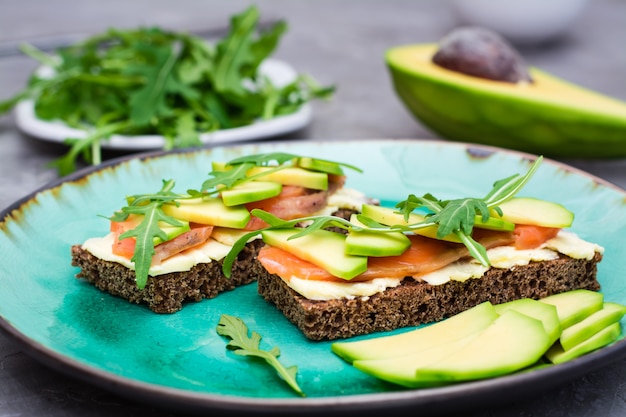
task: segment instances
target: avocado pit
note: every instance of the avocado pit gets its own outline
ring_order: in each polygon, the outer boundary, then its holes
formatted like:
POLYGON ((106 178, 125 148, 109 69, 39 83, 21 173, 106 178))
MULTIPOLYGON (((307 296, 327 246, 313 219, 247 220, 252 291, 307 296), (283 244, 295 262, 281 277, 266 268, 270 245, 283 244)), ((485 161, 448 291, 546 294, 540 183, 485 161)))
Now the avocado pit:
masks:
POLYGON ((432 58, 433 63, 447 69, 454 71, 481 78, 512 83, 525 82, 532 82, 525 63, 520 55, 503 37, 492 31, 480 27, 471 26, 455 29, 439 41, 439 48, 432 58))

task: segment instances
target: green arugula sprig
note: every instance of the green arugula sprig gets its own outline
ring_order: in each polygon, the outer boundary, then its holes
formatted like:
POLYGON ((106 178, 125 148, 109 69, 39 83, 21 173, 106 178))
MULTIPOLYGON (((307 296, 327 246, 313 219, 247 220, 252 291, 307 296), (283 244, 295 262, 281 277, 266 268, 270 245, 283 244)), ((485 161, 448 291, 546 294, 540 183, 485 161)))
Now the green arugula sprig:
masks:
POLYGON ((225 314, 222 314, 218 323, 217 330, 218 334, 232 339, 227 343, 227 348, 232 350, 236 355, 256 357, 262 359, 269 365, 275 369, 278 374, 295 392, 301 396, 305 396, 305 394, 299 386, 296 379, 297 371, 297 366, 286 367, 282 365, 278 359, 280 355, 280 351, 278 347, 274 347, 268 351, 260 349, 260 343, 262 338, 260 334, 253 331, 249 334, 249 330, 245 323, 240 318, 225 314))
POLYGON ((119 237, 120 239, 135 238, 136 242, 134 253, 131 259, 135 266, 136 284, 139 289, 143 289, 147 283, 150 268, 155 250, 154 239, 159 238, 162 242, 169 239, 158 223, 163 222, 173 226, 184 226, 181 222, 174 217, 166 215, 162 208, 165 203, 174 203, 178 200, 192 197, 172 192, 175 184, 174 180, 163 180, 163 186, 159 192, 152 194, 140 194, 127 197, 128 205, 117 211, 108 219, 115 222, 125 221, 131 214, 142 215, 142 220, 138 226, 123 233, 119 237))
POLYGON ((413 194, 409 195, 407 199, 398 203, 396 206, 403 215, 406 221, 415 209, 427 209, 426 219, 423 223, 438 225, 437 237, 441 239, 451 233, 455 234, 468 249, 473 257, 486 266, 490 265, 485 248, 471 237, 476 215, 480 215, 483 221, 488 221, 492 209, 498 214, 503 215, 499 205, 515 196, 526 184, 534 174, 544 158, 539 155, 525 175, 515 174, 506 178, 496 181, 488 194, 482 198, 469 198, 449 200, 439 200, 429 193, 421 197, 417 197, 413 194))
POLYGON ((275 85, 258 71, 261 65, 274 51, 288 27, 285 21, 280 21, 261 31, 258 26, 259 12, 255 5, 231 17, 229 33, 214 44, 190 34, 166 31, 158 27, 127 30, 112 29, 70 46, 58 49, 53 55, 49 55, 28 44, 22 46, 22 52, 41 63, 48 72, 37 71, 32 74, 26 87, 14 96, 0 102, 0 114, 8 111, 22 100, 33 99, 36 117, 45 120, 59 120, 73 128, 85 131, 86 138, 67 138, 66 142, 70 147, 68 153, 51 164, 62 175, 74 172, 79 156, 91 164, 100 164, 100 144, 114 135, 159 135, 165 138, 164 150, 200 146, 200 133, 249 125, 260 119, 265 120, 295 112, 305 103, 316 98, 327 99, 334 93, 334 86, 320 86, 310 76, 301 74, 285 86, 275 85))
MULTIPOLYGON (((256 180, 271 173, 289 168, 297 165, 297 163, 301 156, 295 154, 280 152, 271 152, 273 153, 256 154, 233 159, 225 164, 228 169, 221 171, 214 171, 210 172, 210 178, 203 182, 201 192, 212 193, 216 193, 223 189, 222 187, 229 188, 248 181, 256 180), (252 176, 248 176, 248 171, 255 167, 270 167, 271 169, 259 174, 252 176)), ((314 158, 320 161, 334 164, 340 167, 345 167, 359 172, 363 172, 360 168, 346 163, 325 160, 314 158)))
POLYGON ((401 232, 409 233, 420 229, 437 226, 437 237, 442 238, 453 232, 469 250, 470 255, 486 266, 490 265, 485 247, 471 238, 476 216, 480 215, 483 221, 488 221, 492 210, 502 216, 502 211, 498 206, 516 195, 529 181, 541 164, 543 157, 539 156, 524 175, 518 174, 496 181, 488 194, 482 198, 466 198, 451 200, 439 200, 430 193, 420 197, 411 194, 404 200, 395 205, 408 221, 411 212, 424 208, 427 212, 424 221, 405 225, 383 225, 368 217, 361 214, 357 215, 357 220, 364 225, 359 226, 337 216, 310 216, 286 221, 260 209, 252 210, 251 214, 263 220, 268 224, 266 228, 249 232, 237 240, 223 262, 223 271, 226 276, 230 276, 232 267, 237 257, 248 241, 261 234, 263 230, 289 228, 299 225, 305 225, 300 232, 293 235, 289 239, 295 239, 321 229, 336 227, 349 231, 366 231, 378 233, 401 232))

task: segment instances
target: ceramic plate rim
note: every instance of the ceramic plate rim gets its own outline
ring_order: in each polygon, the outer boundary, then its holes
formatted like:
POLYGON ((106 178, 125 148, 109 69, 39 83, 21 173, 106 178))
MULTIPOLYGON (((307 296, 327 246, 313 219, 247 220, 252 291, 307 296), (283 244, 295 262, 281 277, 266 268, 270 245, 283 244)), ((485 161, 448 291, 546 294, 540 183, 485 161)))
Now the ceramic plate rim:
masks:
MULTIPOLYGON (((310 103, 304 103, 297 111, 291 114, 276 117, 272 119, 256 122, 250 125, 200 134, 200 141, 205 145, 213 145, 233 143, 244 141, 265 139, 293 132, 306 127, 312 119, 313 111, 310 103)), ((86 131, 70 127, 59 121, 48 121, 37 118, 34 111, 34 100, 27 99, 19 102, 15 107, 15 121, 18 128, 23 132, 37 139, 50 142, 61 143, 67 138, 82 138, 86 136, 86 131)), ((101 146, 105 149, 137 151, 162 149, 165 142, 163 137, 158 135, 147 135, 135 136, 113 135, 110 139, 102 142, 101 146)), ((289 64, 279 59, 269 58, 262 63, 260 70, 279 86, 294 80, 297 76, 295 69, 289 64)))
MULTIPOLYGON (((535 392, 528 386, 541 386, 541 390, 551 388, 598 369, 626 356, 626 339, 572 361, 526 373, 521 373, 490 379, 437 388, 314 398, 255 398, 193 392, 132 379, 99 369, 69 357, 31 339, 14 327, 4 317, 0 316, 0 328, 21 344, 33 358, 58 371, 101 387, 124 397, 155 402, 166 408, 184 409, 188 411, 243 411, 251 413, 298 413, 316 412, 377 411, 405 407, 420 407, 422 414, 458 409, 460 404, 469 407, 481 404, 495 394, 501 394, 490 404, 497 405, 512 397, 519 398, 521 394, 513 391, 522 386, 530 395, 535 392)), ((174 153, 192 153, 207 149, 197 148, 169 152, 156 151, 118 157, 105 162, 97 167, 87 167, 67 176, 53 181, 28 194, 2 210, 2 224, 12 211, 16 210, 40 193, 58 187, 67 182, 74 182, 93 174, 133 159, 143 160, 162 157, 174 153)), ((523 158, 535 158, 532 154, 485 145, 424 139, 419 141, 425 144, 435 144, 447 147, 460 147, 480 153, 506 153, 523 158)), ((585 176, 626 196, 626 192, 615 185, 591 174, 561 162, 546 159, 545 162, 574 173, 585 176)), ((408 142, 415 143, 415 139, 393 139, 396 143, 408 142)), ((392 142, 385 139, 367 140, 371 142, 392 142)), ((358 140, 341 140, 333 143, 350 143, 358 140)), ((280 142, 265 142, 267 146, 277 146, 280 142)), ((334 142, 320 141, 308 141, 309 144, 334 142)), ((232 149, 240 146, 227 146, 232 149)))

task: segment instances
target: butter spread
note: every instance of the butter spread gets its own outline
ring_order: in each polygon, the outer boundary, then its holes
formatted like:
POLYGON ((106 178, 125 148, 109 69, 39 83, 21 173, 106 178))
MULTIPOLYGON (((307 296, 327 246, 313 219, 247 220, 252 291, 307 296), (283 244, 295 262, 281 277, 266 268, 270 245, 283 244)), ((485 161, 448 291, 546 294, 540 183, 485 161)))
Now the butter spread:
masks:
POLYGON ((288 283, 289 286, 297 292, 312 300, 323 300, 362 297, 367 297, 390 288, 400 285, 402 279, 394 278, 377 278, 369 281, 361 282, 335 282, 312 280, 303 279, 296 277, 291 277, 288 283))
POLYGON ((556 250, 561 253, 575 259, 582 259, 591 260, 594 256, 596 252, 601 254, 604 252, 604 248, 597 244, 585 241, 575 234, 571 232, 561 230, 556 237, 547 241, 543 246, 550 249, 556 250))
MULTIPOLYGON (((199 263, 206 263, 223 259, 230 252, 231 247, 212 239, 210 239, 203 244, 184 251, 176 255, 164 260, 159 264, 153 264, 149 271, 149 276, 156 276, 172 272, 177 272, 188 271, 194 266, 199 263)), ((124 257, 113 254, 111 249, 114 241, 114 234, 110 232, 107 236, 101 237, 90 238, 83 243, 83 248, 95 256, 106 261, 116 262, 125 266, 130 269, 134 270, 134 263, 124 257)))

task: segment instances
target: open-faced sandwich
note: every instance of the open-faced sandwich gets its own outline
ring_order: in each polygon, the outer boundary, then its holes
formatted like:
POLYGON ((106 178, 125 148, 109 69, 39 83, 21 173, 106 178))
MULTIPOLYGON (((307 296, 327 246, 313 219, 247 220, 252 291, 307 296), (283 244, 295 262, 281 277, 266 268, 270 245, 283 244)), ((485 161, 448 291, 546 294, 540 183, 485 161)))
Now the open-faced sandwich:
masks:
POLYGON ((222 261, 237 240, 247 232, 265 227, 266 223, 250 214, 252 209, 261 209, 285 220, 312 215, 332 215, 347 218, 369 200, 360 192, 344 187, 345 178, 344 168, 359 170, 352 166, 325 160, 282 153, 273 153, 248 156, 221 163, 213 163, 212 171, 199 190, 190 190, 184 193, 174 192, 174 180, 165 181, 157 193, 126 196, 126 205, 110 217, 110 232, 104 236, 92 238, 71 247, 72 265, 81 268, 76 277, 84 279, 106 292, 122 297, 131 302, 147 304, 151 310, 160 313, 172 313, 181 309, 185 301, 198 301, 251 282, 264 273, 256 259, 258 250, 264 245, 262 240, 254 239, 244 242, 229 270, 229 278, 223 275, 222 261))
POLYGON ((576 289, 599 290, 600 286, 596 278, 597 265, 602 259, 603 247, 585 241, 566 229, 573 224, 574 214, 561 204, 517 195, 542 162, 539 156, 525 175, 516 175, 497 181, 485 197, 439 200, 429 193, 420 198, 412 194, 393 208, 366 204, 347 220, 333 216, 314 216, 286 221, 256 209, 252 214, 266 221, 270 226, 249 233, 236 245, 223 264, 226 275, 243 243, 259 234, 266 245, 259 250, 254 273, 258 274, 258 291, 268 302, 272 303, 311 340, 328 340, 349 337, 439 321, 487 301, 498 304, 522 298, 537 299, 576 289))

